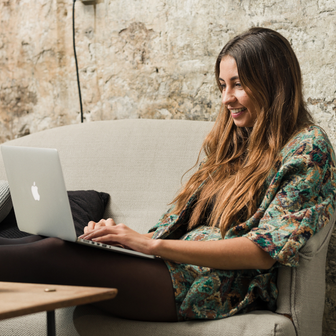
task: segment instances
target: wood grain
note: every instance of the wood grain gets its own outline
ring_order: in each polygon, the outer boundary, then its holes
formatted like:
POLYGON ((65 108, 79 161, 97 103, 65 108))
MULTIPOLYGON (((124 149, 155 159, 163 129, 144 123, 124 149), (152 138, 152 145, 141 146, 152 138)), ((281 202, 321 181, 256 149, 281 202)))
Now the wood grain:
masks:
POLYGON ((91 303, 105 300, 112 299, 117 295, 117 289, 111 288, 86 287, 80 286, 47 285, 43 284, 14 283, 7 282, 0 282, 0 320, 43 311, 50 311, 60 308, 91 303), (52 290, 53 291, 44 291, 47 289, 52 290))

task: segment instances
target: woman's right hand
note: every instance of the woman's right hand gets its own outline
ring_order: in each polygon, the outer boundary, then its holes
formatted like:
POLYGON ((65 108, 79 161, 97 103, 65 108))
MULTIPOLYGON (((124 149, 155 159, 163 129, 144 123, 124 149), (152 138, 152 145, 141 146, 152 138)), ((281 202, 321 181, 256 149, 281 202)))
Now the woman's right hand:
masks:
POLYGON ((109 219, 102 219, 98 222, 90 221, 86 227, 84 227, 84 234, 87 234, 99 228, 106 226, 114 226, 116 225, 115 221, 111 218, 107 218, 109 219))
MULTIPOLYGON (((77 238, 87 239, 91 240, 91 236, 94 237, 95 235, 94 231, 96 231, 105 227, 112 227, 117 225, 113 219, 111 218, 107 218, 109 219, 102 219, 98 222, 90 221, 86 227, 84 229, 84 233, 80 236, 77 238)), ((144 237, 146 239, 150 238, 151 239, 154 233, 154 232, 142 234, 140 234, 128 228, 123 224, 120 224, 134 234, 144 237)), ((126 246, 118 242, 110 242, 109 241, 110 245, 117 246, 124 248, 128 248, 126 246)))

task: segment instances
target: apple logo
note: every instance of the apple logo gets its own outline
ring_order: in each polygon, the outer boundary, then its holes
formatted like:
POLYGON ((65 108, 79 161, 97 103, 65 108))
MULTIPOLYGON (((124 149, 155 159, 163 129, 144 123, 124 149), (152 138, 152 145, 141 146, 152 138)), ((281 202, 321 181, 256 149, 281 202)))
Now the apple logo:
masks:
POLYGON ((40 200, 40 196, 38 192, 38 188, 35 183, 34 181, 33 187, 32 185, 31 190, 34 200, 38 201, 40 200))

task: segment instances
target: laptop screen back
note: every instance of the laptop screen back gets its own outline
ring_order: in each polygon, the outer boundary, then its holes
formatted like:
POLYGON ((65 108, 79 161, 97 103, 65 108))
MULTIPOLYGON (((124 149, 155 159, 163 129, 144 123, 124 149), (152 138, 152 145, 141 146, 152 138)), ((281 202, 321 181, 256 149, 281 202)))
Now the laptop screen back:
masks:
POLYGON ((56 149, 37 148, 9 146, 2 145, 1 149, 15 213, 19 230, 33 234, 55 237, 70 241, 76 241, 76 235, 73 223, 72 216, 58 153, 56 149))

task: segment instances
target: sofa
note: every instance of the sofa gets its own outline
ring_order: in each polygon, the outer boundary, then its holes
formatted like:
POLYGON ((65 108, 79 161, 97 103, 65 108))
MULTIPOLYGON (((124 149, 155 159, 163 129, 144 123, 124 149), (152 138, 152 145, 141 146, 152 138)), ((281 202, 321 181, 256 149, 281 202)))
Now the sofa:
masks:
MULTIPOLYGON (((105 212, 105 218, 112 217, 118 222, 122 222, 143 233, 156 223, 183 182, 193 171, 187 172, 196 162, 203 139, 214 124, 206 121, 127 119, 129 120, 100 121, 59 127, 6 142, 11 145, 58 148, 66 184, 68 190, 95 190, 110 194, 110 199, 105 212)), ((279 295, 276 312, 264 311, 257 311, 220 320, 208 321, 193 321, 172 323, 142 322, 108 316, 92 306, 82 306, 56 310, 56 330, 58 336, 115 335, 189 335, 195 336, 199 335, 280 336, 317 336, 322 334, 322 321, 325 297, 325 266, 327 249, 335 219, 334 218, 300 250, 300 266, 296 268, 281 268, 278 277, 279 295)), ((45 312, 16 318, 0 321, 0 335, 44 335, 46 326, 45 312)), ((1 157, 0 162, 0 180, 7 180, 1 157)))

